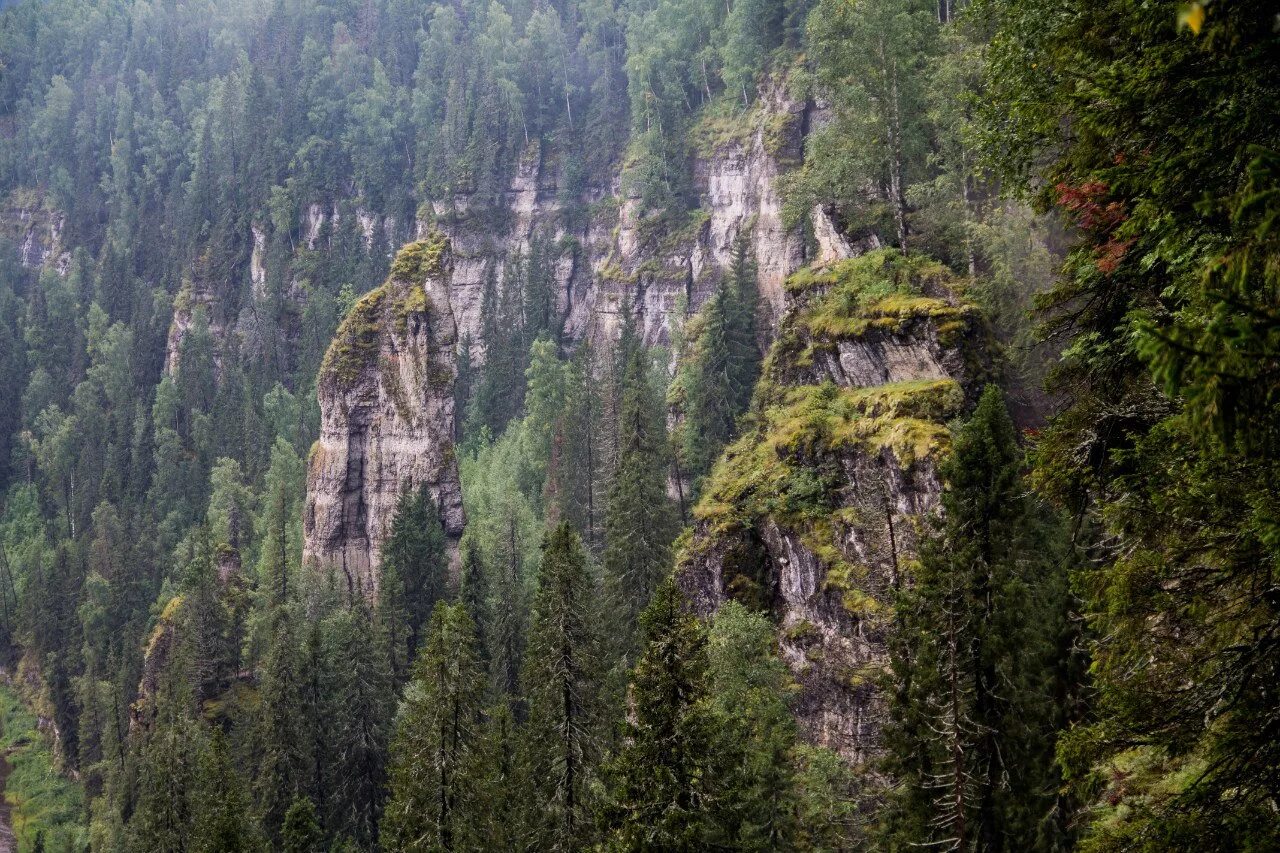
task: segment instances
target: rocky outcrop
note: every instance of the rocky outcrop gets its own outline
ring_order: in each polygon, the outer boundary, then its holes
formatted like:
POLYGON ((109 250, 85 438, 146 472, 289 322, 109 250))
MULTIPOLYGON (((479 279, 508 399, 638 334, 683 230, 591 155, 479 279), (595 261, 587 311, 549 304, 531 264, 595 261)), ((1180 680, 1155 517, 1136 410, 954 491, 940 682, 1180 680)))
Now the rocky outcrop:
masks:
POLYGON ((586 215, 572 215, 560 191, 560 170, 554 152, 534 141, 517 165, 500 212, 478 210, 478 202, 466 193, 433 202, 432 216, 419 222, 419 231, 437 227, 451 237, 456 262, 450 295, 461 336, 470 336, 481 358, 481 307, 485 280, 492 276, 499 288, 521 258, 528 257, 535 242, 549 249, 557 287, 558 305, 569 339, 609 338, 615 333, 624 299, 628 302, 649 344, 666 344, 677 312, 697 310, 730 264, 739 235, 746 235, 758 272, 766 328, 772 328, 783 307, 783 281, 806 260, 801 230, 784 226, 778 177, 801 159, 808 104, 791 96, 784 81, 776 81, 765 88, 751 114, 706 119, 698 134, 699 151, 692 166, 699 207, 680 226, 660 225, 616 177, 611 185, 593 187, 572 202, 586 215))
POLYGON ((309 456, 304 524, 304 563, 319 571, 335 570, 350 594, 372 595, 377 590, 380 547, 389 534, 397 502, 405 491, 426 485, 435 501, 447 536, 455 543, 463 528, 461 493, 453 445, 456 326, 448 295, 453 260, 449 239, 435 232, 399 250, 386 283, 362 297, 345 317, 326 355, 318 379, 322 431, 309 456))
POLYGON ((17 249, 18 259, 22 266, 35 270, 50 264, 61 273, 65 274, 71 255, 63 250, 62 235, 64 216, 59 212, 52 210, 40 193, 29 189, 19 189, 12 192, 0 207, 0 235, 12 242, 17 249))
POLYGON ((950 447, 947 423, 974 402, 991 364, 987 331, 976 309, 957 295, 949 273, 941 265, 883 250, 827 267, 799 272, 787 282, 788 307, 757 392, 755 428, 730 447, 709 478, 695 513, 695 533, 684 547, 677 573, 696 610, 708 614, 729 598, 768 610, 777 619, 781 652, 801 687, 795 710, 807 739, 835 749, 855 763, 866 763, 879 749, 884 706, 881 694, 895 586, 908 581, 922 523, 938 510, 941 487, 937 463, 950 447))

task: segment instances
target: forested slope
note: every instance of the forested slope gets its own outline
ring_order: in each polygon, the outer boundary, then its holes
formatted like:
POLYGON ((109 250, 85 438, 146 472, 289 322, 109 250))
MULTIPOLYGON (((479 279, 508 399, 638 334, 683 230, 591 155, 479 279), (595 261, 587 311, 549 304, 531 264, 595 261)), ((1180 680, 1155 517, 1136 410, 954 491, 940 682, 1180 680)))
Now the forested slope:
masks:
POLYGON ((0 10, 0 636, 80 811, 42 841, 97 850, 1042 849, 1266 849, 1276 842, 1276 331, 1277 31, 1274 13, 1244 2, 933 0, 208 1, 26 0, 0 10))

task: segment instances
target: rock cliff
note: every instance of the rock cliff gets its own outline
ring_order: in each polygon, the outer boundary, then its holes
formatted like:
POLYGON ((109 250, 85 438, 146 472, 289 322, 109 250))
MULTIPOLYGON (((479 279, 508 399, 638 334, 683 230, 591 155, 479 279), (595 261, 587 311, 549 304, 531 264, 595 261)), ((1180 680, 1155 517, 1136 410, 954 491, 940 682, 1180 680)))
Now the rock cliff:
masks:
POLYGON ((683 545, 677 575, 699 613, 709 613, 729 598, 768 610, 777 620, 781 653, 801 686, 796 712, 806 736, 860 764, 876 755, 883 712, 880 677, 885 670, 893 588, 908 580, 922 521, 938 509, 941 489, 937 463, 949 447, 948 421, 962 414, 975 399, 991 363, 987 331, 977 310, 958 295, 950 275, 941 265, 883 250, 791 276, 786 285, 788 309, 766 362, 753 407, 753 427, 726 451, 707 483, 695 514, 695 532, 683 545))
POLYGON ((48 264, 64 274, 71 255, 62 247, 63 215, 50 207, 46 198, 38 191, 21 188, 12 192, 0 205, 0 236, 11 242, 16 249, 19 263, 28 268, 37 269, 48 264))
POLYGON ((389 533, 397 501, 404 491, 427 485, 437 505, 446 534, 455 543, 463 529, 463 509, 452 440, 454 420, 453 385, 457 330, 448 295, 453 259, 449 240, 436 232, 399 250, 386 283, 365 295, 350 309, 325 357, 318 381, 322 431, 309 456, 304 524, 304 563, 322 572, 334 568, 350 594, 372 595, 377 589, 379 550, 389 533))
POLYGON ((465 194, 434 202, 418 229, 439 228, 451 238, 456 258, 450 295, 461 335, 470 335, 480 357, 482 292, 488 275, 500 284, 513 262, 529 254, 535 240, 550 248, 561 314, 570 340, 613 336, 624 299, 629 299, 647 344, 667 343, 675 312, 699 307, 728 267, 738 235, 746 234, 758 269, 766 329, 774 326, 783 306, 783 281, 806 260, 801 229, 784 227, 777 178, 800 160, 810 105, 791 96, 783 79, 766 86, 752 113, 718 121, 708 118, 700 128, 693 172, 699 207, 678 227, 657 227, 618 176, 609 186, 597 186, 568 202, 560 191, 561 171, 554 152, 536 142, 524 153, 508 189, 499 225, 476 209, 476 200, 465 194), (586 215, 571 216, 570 206, 576 206, 586 215))

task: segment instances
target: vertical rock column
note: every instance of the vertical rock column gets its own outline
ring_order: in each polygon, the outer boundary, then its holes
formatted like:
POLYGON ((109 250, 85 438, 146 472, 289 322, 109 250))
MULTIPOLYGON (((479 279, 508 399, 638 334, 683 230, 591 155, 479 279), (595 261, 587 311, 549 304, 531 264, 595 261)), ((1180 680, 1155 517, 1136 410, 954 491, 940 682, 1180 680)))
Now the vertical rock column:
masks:
POLYGON ((304 529, 304 564, 318 573, 334 572, 349 594, 373 595, 378 588, 380 550, 389 533, 400 496, 425 485, 435 501, 450 546, 451 574, 456 576, 456 544, 464 525, 460 485, 453 443, 455 359, 457 331, 448 296, 453 256, 448 238, 434 233, 399 250, 386 283, 359 299, 342 322, 323 362, 318 381, 322 433, 309 454, 304 529))

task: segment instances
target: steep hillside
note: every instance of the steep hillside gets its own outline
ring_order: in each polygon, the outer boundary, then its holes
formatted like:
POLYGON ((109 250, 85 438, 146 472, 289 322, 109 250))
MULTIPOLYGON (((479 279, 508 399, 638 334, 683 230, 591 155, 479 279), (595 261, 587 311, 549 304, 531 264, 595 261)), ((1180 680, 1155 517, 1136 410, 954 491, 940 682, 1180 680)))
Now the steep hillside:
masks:
POLYGON ((809 740, 835 749, 855 762, 866 762, 876 754, 884 705, 877 681, 885 668, 893 591, 909 573, 920 527, 939 506, 938 462, 949 446, 948 421, 967 411, 990 372, 992 355, 985 325, 977 309, 963 298, 951 273, 934 262, 883 250, 821 268, 802 270, 786 282, 787 310, 755 394, 752 426, 726 452, 711 475, 695 512, 695 528, 680 557, 678 576, 698 611, 710 614, 728 599, 768 610, 777 620, 783 657, 803 688, 796 710, 809 740))

